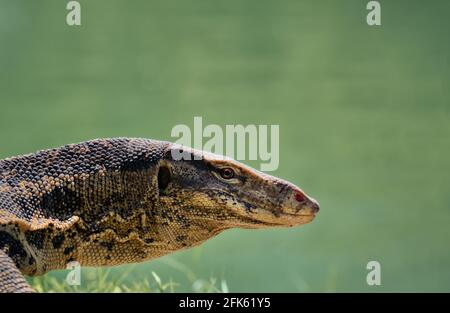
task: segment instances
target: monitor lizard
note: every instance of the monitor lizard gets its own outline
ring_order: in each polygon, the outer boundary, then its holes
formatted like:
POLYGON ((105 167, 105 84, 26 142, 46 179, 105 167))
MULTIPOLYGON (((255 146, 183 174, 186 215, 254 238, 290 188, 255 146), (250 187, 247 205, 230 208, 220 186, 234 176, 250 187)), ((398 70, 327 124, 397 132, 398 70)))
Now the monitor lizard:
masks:
POLYGON ((281 226, 296 226, 312 221, 319 209, 319 204, 294 184, 258 171, 234 160, 167 142, 140 138, 114 138, 110 139, 98 139, 39 152, 0 160, 0 292, 34 292, 24 277, 40 275, 52 270, 65 269, 69 262, 76 261, 82 266, 110 266, 127 263, 136 263, 156 258, 178 250, 196 246, 229 228, 247 228, 252 229, 281 226))

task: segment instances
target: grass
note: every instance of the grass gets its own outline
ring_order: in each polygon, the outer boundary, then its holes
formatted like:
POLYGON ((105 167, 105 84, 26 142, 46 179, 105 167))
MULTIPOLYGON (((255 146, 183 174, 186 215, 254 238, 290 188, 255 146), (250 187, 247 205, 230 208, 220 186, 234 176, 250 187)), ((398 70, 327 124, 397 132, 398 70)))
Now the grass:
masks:
MULTIPOLYGON (((146 275, 141 276, 138 280, 130 281, 129 274, 136 266, 130 265, 126 270, 114 273, 111 268, 81 268, 80 284, 74 286, 66 282, 66 278, 70 271, 59 271, 59 273, 48 273, 45 275, 37 277, 29 277, 28 281, 33 288, 39 292, 55 293, 66 292, 85 292, 92 293, 96 292, 100 293, 113 292, 111 293, 132 292, 171 293, 176 292, 179 285, 171 278, 165 281, 156 273, 152 271, 146 275)), ((198 278, 192 271, 186 270, 186 279, 191 283, 191 292, 212 293, 226 293, 229 291, 226 281, 211 277, 207 279, 198 278)), ((184 265, 177 264, 177 267, 185 269, 184 265)))

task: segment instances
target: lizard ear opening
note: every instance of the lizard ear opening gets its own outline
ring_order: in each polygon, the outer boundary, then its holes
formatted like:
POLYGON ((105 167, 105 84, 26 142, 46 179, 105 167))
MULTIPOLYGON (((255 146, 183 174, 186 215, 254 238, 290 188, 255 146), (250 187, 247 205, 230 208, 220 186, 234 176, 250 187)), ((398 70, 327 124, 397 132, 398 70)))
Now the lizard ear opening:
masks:
POLYGON ((158 186, 160 193, 164 192, 164 191, 168 186, 172 179, 172 174, 170 169, 167 165, 163 164, 161 165, 160 166, 158 172, 158 186))

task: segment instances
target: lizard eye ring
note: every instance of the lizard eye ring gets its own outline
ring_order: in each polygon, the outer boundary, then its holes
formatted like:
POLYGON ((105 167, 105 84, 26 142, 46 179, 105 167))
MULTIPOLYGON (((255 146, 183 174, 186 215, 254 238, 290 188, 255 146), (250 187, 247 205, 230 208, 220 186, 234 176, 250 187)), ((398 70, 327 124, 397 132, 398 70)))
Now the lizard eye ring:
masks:
POLYGON ((223 168, 220 170, 220 174, 223 179, 227 179, 228 180, 234 178, 235 174, 234 170, 230 168, 223 168))

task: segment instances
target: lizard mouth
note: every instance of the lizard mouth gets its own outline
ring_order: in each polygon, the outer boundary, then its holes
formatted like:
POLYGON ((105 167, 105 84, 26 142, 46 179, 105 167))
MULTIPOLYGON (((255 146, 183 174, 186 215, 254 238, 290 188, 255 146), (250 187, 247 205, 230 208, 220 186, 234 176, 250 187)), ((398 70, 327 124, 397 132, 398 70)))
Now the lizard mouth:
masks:
POLYGON ((283 225, 290 226, 295 226, 305 224, 311 222, 315 219, 316 213, 293 214, 291 214, 293 213, 283 213, 280 221, 283 225))
POLYGON ((274 214, 273 212, 266 210, 261 210, 257 215, 258 217, 249 218, 247 215, 246 225, 243 228, 255 228, 278 227, 291 227, 298 226, 309 223, 313 221, 317 213, 310 212, 288 213, 284 213, 274 214))
POLYGON ((298 217, 310 217, 314 218, 316 215, 316 213, 304 214, 297 214, 287 213, 283 213, 283 215, 288 216, 295 217, 293 218, 298 217))

